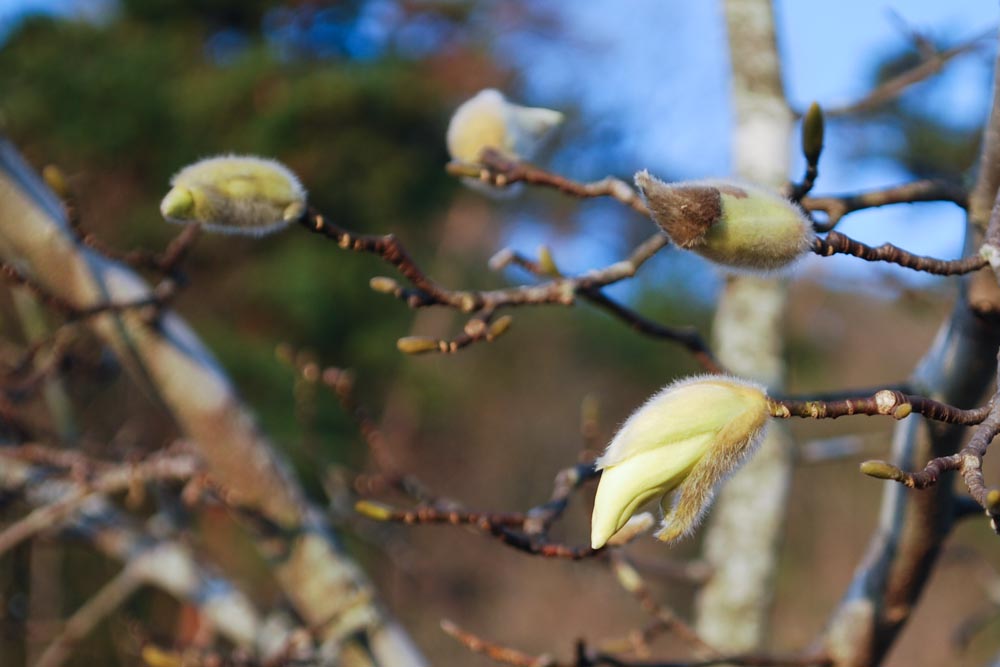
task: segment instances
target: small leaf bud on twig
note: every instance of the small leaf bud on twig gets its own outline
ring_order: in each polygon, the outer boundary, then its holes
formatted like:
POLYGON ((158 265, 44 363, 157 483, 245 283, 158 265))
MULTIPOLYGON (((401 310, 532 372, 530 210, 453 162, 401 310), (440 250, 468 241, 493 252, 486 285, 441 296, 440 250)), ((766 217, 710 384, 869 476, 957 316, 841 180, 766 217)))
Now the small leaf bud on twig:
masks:
POLYGON ((809 164, 817 164, 824 146, 824 116, 819 103, 813 102, 803 117, 801 131, 801 141, 803 154, 809 164))
POLYGON ((407 336, 397 340, 397 348, 402 352, 409 354, 418 354, 441 351, 439 340, 433 338, 422 336, 407 336))

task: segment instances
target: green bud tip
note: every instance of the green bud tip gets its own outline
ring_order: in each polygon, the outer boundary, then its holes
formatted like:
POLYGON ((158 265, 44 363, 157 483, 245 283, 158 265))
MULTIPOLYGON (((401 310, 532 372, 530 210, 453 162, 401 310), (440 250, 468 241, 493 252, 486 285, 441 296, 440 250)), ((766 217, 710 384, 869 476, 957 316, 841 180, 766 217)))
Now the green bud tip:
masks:
POLYGON ((492 324, 488 332, 488 339, 491 340, 495 339, 505 333, 509 328, 514 318, 510 315, 505 315, 496 319, 492 324))
POLYGON ((365 500, 356 501, 354 508, 357 513, 370 519, 378 521, 389 521, 392 517, 392 509, 385 505, 376 502, 365 500))
POLYGON ((859 470, 864 474, 879 479, 894 480, 898 480, 902 478, 902 472, 895 466, 882 460, 870 460, 862 463, 859 470))
POLYGON ((807 161, 811 164, 817 163, 823 148, 824 138, 824 116, 819 103, 813 102, 803 118, 801 131, 802 151, 807 161))
POLYGON ((538 263, 540 268, 543 273, 550 276, 557 277, 562 275, 555 262, 550 248, 546 245, 540 245, 538 251, 538 263))
POLYGON ((186 188, 181 186, 177 186, 172 188, 164 198, 161 204, 161 212, 164 217, 170 219, 185 219, 189 217, 193 211, 195 202, 191 192, 186 188))
POLYGON ((65 177, 62 171, 59 167, 50 164, 45 166, 42 170, 41 174, 44 181, 49 188, 59 197, 65 199, 69 192, 65 177))
POLYGON ((1000 489, 995 489, 995 488, 988 491, 985 498, 986 509, 992 514, 996 514, 1000 513, 1000 489))
POLYGON ((394 294, 399 287, 399 283, 395 280, 391 278, 383 276, 375 276, 369 280, 369 285, 372 290, 381 293, 394 294))
POLYGON ((433 338, 422 336, 410 336, 397 339, 397 348, 402 352, 409 354, 418 354, 441 351, 439 340, 433 338))

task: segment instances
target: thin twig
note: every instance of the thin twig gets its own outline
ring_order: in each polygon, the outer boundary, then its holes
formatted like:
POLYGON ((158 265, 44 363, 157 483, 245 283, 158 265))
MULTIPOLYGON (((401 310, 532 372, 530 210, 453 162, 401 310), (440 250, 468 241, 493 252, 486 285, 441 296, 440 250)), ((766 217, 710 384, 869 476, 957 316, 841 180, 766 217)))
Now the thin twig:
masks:
POLYGON ((985 511, 994 530, 1000 535, 1000 489, 987 488, 982 469, 983 459, 990 444, 1000 431, 1000 392, 992 397, 984 415, 969 441, 955 454, 935 458, 929 461, 921 471, 907 472, 890 463, 882 461, 867 461, 862 464, 862 472, 875 477, 899 482, 910 488, 923 489, 935 485, 946 471, 958 471, 962 476, 971 496, 985 511))
POLYGON ((643 578, 622 552, 615 550, 610 556, 611 565, 617 579, 624 589, 636 599, 645 612, 661 622, 678 637, 698 652, 707 656, 717 657, 722 654, 699 636, 695 629, 678 616, 676 612, 656 600, 643 578))
POLYGON ((819 211, 825 213, 827 218, 825 222, 813 222, 817 232, 827 232, 833 229, 846 215, 861 210, 895 204, 940 201, 953 203, 964 208, 968 205, 968 191, 956 184, 938 180, 922 180, 887 188, 867 191, 859 193, 818 197, 805 197, 800 203, 803 208, 811 213, 819 211))
POLYGON ((142 579, 134 575, 130 567, 126 567, 109 581, 67 620, 61 633, 51 641, 33 667, 59 667, 70 658, 74 647, 79 641, 85 638, 108 616, 124 603, 143 583, 142 579))
POLYGON ((6 527, 0 534, 0 556, 18 544, 43 530, 56 526, 70 516, 93 496, 115 493, 128 489, 137 482, 152 480, 187 480, 199 473, 200 464, 194 457, 187 455, 154 455, 136 464, 125 464, 106 468, 98 473, 94 479, 54 502, 38 507, 25 516, 6 527))
POLYGON ((547 171, 537 166, 512 160, 495 150, 487 148, 480 157, 479 164, 474 165, 455 162, 449 163, 446 167, 447 172, 452 175, 476 178, 496 187, 504 187, 520 182, 532 185, 551 188, 577 198, 611 197, 642 215, 648 215, 648 210, 638 193, 622 180, 612 177, 608 177, 592 183, 581 183, 547 171))
POLYGON ((863 244, 835 231, 830 231, 825 238, 817 238, 813 240, 812 252, 822 256, 828 256, 836 254, 847 254, 869 261, 884 261, 908 268, 937 275, 960 275, 973 272, 989 265, 988 260, 979 254, 956 260, 945 260, 915 255, 888 243, 873 247, 863 244))
MULTIPOLYGON (((695 327, 672 327, 659 323, 644 316, 607 295, 600 288, 589 288, 578 291, 580 296, 624 322, 633 330, 650 337, 670 341, 685 347, 698 363, 709 373, 725 373, 708 344, 695 327)), ((535 275, 544 277, 550 275, 539 263, 511 249, 505 249, 494 256, 490 263, 492 268, 499 269, 511 264, 518 266, 535 275)), ((663 235, 657 235, 646 240, 647 244, 658 238, 665 242, 663 235)))

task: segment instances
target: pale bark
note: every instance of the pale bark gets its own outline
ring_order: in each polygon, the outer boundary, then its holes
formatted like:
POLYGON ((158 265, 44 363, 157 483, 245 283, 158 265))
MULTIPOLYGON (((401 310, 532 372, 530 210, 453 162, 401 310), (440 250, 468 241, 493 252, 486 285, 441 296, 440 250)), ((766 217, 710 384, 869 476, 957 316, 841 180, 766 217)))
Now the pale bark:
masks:
MULTIPOLYGON (((703 639, 724 652, 745 652, 759 648, 765 641, 780 539, 783 528, 792 461, 789 437, 783 427, 773 423, 757 455, 722 488, 705 532, 704 556, 715 572, 698 597, 696 627, 703 639)), ((779 188, 786 183, 789 165, 789 141, 794 121, 783 95, 771 0, 725 0, 724 7, 729 39, 734 117, 733 162, 738 178, 779 188)), ((774 277, 730 276, 718 305, 714 326, 715 349, 722 364, 736 375, 756 379, 773 391, 781 388, 785 372, 783 358, 783 325, 786 296, 785 281, 774 277)))
MULTIPOLYGON (((183 433, 195 443, 209 471, 233 502, 257 512, 284 529, 289 537, 261 535, 258 542, 294 608, 327 644, 327 653, 346 665, 423 665, 424 661, 409 640, 379 608, 369 579, 343 552, 318 513, 307 505, 300 487, 237 396, 224 372, 188 326, 174 312, 165 312, 154 327, 149 325, 140 313, 132 311, 119 315, 107 314, 91 319, 96 334, 117 353, 135 380, 169 411, 183 433)), ((8 142, 0 142, 0 259, 9 262, 55 295, 82 309, 108 302, 128 302, 150 297, 150 289, 133 271, 80 245, 67 226, 61 206, 8 142)))

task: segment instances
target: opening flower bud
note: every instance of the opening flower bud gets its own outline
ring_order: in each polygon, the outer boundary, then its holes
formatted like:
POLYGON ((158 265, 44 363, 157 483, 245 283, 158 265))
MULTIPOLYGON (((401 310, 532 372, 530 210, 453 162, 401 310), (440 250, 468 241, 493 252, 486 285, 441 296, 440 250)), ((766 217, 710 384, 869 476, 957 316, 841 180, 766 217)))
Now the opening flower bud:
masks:
POLYGON ((596 464, 603 471, 597 490, 592 518, 592 545, 595 549, 604 546, 646 502, 659 498, 666 515, 656 538, 670 543, 689 534, 698 524, 713 500, 716 488, 749 457, 760 440, 769 416, 767 398, 763 389, 754 383, 727 376, 695 376, 669 385, 653 396, 627 419, 596 464), (668 508, 667 496, 672 491, 674 496, 668 508))
MULTIPOLYGON (((485 89, 460 105, 451 116, 446 135, 447 150, 453 160, 470 164, 478 164, 483 151, 490 148, 513 160, 530 160, 563 120, 563 114, 554 110, 517 105, 507 100, 501 92, 495 89, 485 89)), ((474 178, 462 178, 463 183, 479 191, 492 196, 511 196, 520 191, 519 184, 501 188, 486 184, 474 178)))
POLYGON ((306 209, 306 193, 298 179, 288 168, 276 161, 252 156, 221 156, 202 160, 184 168, 171 179, 172 188, 162 200, 160 210, 166 220, 180 224, 199 223, 209 230, 227 233, 247 234, 258 236, 279 230, 302 216, 306 209))
POLYGON ((799 208, 777 193, 757 186, 718 180, 665 183, 645 171, 635 174, 635 181, 649 209, 651 218, 661 227, 678 247, 690 250, 716 263, 737 269, 768 272, 786 267, 809 250, 815 236, 811 222, 799 208))

